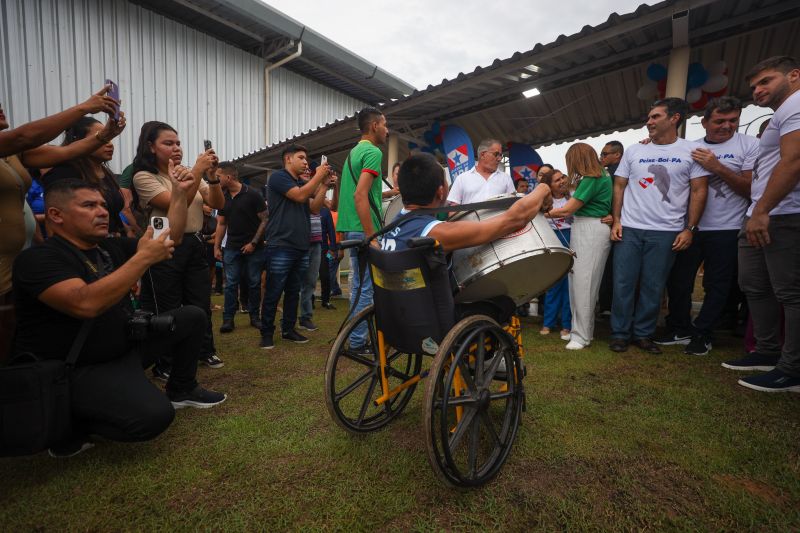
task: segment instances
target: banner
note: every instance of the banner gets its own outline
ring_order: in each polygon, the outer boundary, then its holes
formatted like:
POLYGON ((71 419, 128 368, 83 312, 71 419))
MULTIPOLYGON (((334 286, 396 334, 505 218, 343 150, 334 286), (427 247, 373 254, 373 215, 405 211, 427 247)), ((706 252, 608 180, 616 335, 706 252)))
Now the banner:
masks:
POLYGON ((509 164, 511 168, 511 174, 512 178, 515 183, 520 179, 525 179, 529 184, 529 190, 533 190, 537 183, 536 175, 543 162, 541 158, 538 154, 530 145, 510 142, 508 143, 509 157, 509 164))
POLYGON ((470 138, 464 130, 458 126, 454 125, 448 125, 443 128, 443 144, 450 172, 451 180, 454 181, 458 175, 470 169, 475 165, 474 156, 474 152, 470 138))

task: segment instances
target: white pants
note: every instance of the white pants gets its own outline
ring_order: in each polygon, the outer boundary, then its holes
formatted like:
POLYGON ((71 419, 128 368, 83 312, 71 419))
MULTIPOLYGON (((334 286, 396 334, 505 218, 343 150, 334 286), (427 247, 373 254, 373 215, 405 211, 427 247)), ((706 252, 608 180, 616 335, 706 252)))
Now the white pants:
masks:
POLYGON ((572 226, 572 231, 570 244, 576 255, 572 270, 569 274, 569 294, 572 313, 572 321, 571 340, 588 346, 593 338, 594 326, 594 313, 604 269, 611 245, 610 236, 610 227, 602 223, 599 218, 575 216, 572 226))

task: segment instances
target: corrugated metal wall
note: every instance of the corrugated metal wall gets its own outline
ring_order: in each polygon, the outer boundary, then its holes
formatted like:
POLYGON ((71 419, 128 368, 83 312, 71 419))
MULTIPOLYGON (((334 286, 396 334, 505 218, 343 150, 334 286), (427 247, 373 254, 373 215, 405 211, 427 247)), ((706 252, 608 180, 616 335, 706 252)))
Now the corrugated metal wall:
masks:
POLYGON ((270 73, 270 145, 348 116, 352 116, 365 106, 366 104, 285 69, 279 68, 270 73))
MULTIPOLYGON (((112 166, 117 172, 132 161, 141 125, 147 120, 161 120, 177 128, 184 146, 185 162, 191 165, 205 138, 211 139, 221 158, 228 159, 264 147, 264 61, 258 57, 123 0, 0 0, 0 99, 13 126, 50 115, 82 101, 101 88, 106 78, 114 79, 119 84, 128 126, 116 143, 117 149, 112 166)), ((359 109, 362 104, 334 90, 282 69, 271 72, 270 141, 283 139, 333 121, 359 109)))

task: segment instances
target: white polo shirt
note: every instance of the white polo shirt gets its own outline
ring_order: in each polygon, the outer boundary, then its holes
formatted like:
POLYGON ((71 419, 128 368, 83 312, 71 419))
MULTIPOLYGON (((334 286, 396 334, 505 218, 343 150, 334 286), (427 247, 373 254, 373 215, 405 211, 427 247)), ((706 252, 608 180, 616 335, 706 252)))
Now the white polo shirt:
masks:
POLYGON ((465 204, 479 202, 498 195, 516 192, 513 182, 509 174, 497 170, 487 179, 478 173, 476 167, 473 168, 457 176, 450 190, 447 200, 456 204, 465 204))

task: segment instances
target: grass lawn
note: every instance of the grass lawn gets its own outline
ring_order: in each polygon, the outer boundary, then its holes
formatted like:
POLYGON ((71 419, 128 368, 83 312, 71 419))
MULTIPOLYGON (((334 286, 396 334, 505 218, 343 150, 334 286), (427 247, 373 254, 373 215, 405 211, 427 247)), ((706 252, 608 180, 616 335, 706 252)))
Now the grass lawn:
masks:
MULTIPOLYGON (((419 387, 405 414, 383 431, 357 438, 345 433, 328 418, 323 393, 325 360, 347 303, 337 299, 338 311, 317 309, 315 319, 321 327, 307 345, 288 345, 277 338, 273 351, 258 350, 258 334, 241 314, 234 334, 216 336, 225 368, 199 370, 201 384, 229 393, 228 401, 213 410, 180 410, 172 427, 151 443, 123 444, 99 441, 94 449, 69 460, 55 460, 46 455, 0 460, 0 531, 61 530, 417 530, 421 531, 460 530, 741 530, 800 531, 800 394, 762 394, 736 385, 740 374, 720 367, 720 362, 740 355, 742 339, 722 337, 709 357, 683 356, 682 347, 668 347, 664 356, 645 355, 634 348, 619 356, 606 347, 607 330, 600 328, 596 344, 581 352, 567 352, 556 334, 541 338, 538 319, 523 318, 528 371, 526 380, 527 406, 514 450, 497 479, 479 491, 459 492, 442 488, 426 462, 422 426, 422 391, 419 387)), ((221 323, 220 311, 215 311, 215 328, 221 323)))

